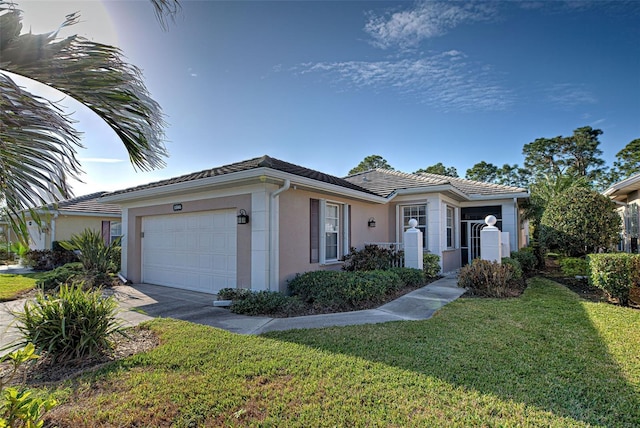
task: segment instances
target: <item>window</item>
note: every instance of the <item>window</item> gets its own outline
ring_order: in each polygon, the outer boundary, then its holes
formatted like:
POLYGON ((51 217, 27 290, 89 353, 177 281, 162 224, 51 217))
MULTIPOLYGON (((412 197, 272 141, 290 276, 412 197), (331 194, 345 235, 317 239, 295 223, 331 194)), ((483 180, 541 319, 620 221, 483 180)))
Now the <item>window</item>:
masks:
POLYGON ((454 208, 447 206, 446 209, 446 244, 447 248, 454 248, 454 234, 455 230, 454 225, 455 218, 454 213, 454 208))
POLYGON ((348 252, 349 246, 349 205, 315 199, 310 199, 310 263, 318 263, 337 262, 348 252))
POLYGON ((113 243, 114 241, 122 236, 122 223, 118 221, 113 221, 111 222, 110 223, 110 238, 109 243, 113 243))
POLYGON ((410 228, 409 224, 409 220, 413 218, 417 220, 418 224, 416 228, 422 231, 423 235, 423 248, 427 248, 427 231, 426 227, 427 223, 426 210, 426 205, 409 205, 402 207, 402 215, 403 233, 410 228))

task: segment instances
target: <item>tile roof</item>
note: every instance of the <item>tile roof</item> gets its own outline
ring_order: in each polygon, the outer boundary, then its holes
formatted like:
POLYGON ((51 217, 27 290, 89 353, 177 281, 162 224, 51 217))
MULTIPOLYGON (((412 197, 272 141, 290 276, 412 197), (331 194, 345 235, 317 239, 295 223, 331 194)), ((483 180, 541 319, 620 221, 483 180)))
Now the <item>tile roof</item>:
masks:
POLYGON ((108 193, 108 192, 103 191, 98 192, 65 200, 57 202, 56 204, 50 204, 46 206, 47 209, 58 211, 62 213, 69 212, 78 213, 114 215, 121 215, 121 208, 117 205, 98 202, 98 198, 108 193))
POLYGON ((469 196, 476 195, 486 196, 489 195, 503 195, 527 192, 527 190, 522 188, 482 182, 428 173, 412 174, 378 168, 352 175, 345 178, 346 180, 363 187, 380 196, 386 197, 395 191, 403 189, 419 188, 444 185, 449 184, 460 191, 469 196))
POLYGON ((374 194, 370 191, 347 180, 287 162, 266 155, 260 157, 201 171, 159 181, 117 191, 108 194, 108 196, 128 193, 174 184, 189 182, 201 179, 218 176, 260 168, 268 168, 319 181, 366 193, 367 194, 374 194))

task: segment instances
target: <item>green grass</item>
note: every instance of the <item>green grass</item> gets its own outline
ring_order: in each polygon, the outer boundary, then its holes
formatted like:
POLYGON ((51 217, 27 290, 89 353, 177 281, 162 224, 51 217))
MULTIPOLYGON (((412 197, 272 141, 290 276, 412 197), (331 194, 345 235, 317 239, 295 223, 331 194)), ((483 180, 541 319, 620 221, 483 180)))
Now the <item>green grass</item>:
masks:
POLYGON ((259 337, 238 335, 204 326, 166 319, 152 321, 148 326, 160 334, 162 345, 150 352, 133 356, 94 374, 57 387, 54 394, 65 403, 52 414, 61 426, 321 426, 558 426, 638 426, 640 414, 640 311, 598 303, 584 302, 566 288, 544 279, 534 279, 524 295, 517 299, 460 299, 440 310, 432 320, 272 333, 259 337))
POLYGON ((23 293, 30 290, 35 287, 35 282, 42 273, 31 273, 29 274, 0 274, 0 301, 7 301, 14 300, 20 296, 23 293))

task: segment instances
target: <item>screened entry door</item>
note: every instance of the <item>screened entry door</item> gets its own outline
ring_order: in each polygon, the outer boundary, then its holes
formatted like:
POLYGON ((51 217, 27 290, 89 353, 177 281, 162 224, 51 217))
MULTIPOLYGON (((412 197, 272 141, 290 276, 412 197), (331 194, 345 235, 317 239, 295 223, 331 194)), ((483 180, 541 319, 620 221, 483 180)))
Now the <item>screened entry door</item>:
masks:
POLYGON ((462 242, 463 246, 461 247, 462 259, 463 264, 469 264, 473 259, 481 257, 480 233, 482 229, 486 224, 484 220, 471 220, 467 221, 462 221, 462 242))

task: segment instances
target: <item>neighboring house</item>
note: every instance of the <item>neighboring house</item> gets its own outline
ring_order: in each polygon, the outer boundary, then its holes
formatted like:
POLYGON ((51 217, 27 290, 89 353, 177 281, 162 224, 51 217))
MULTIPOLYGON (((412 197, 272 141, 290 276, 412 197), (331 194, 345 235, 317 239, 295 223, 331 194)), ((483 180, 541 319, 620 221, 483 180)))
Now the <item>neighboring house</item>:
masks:
POLYGON ((27 213, 27 229, 29 233, 29 246, 33 250, 51 249, 53 241, 62 241, 70 239, 72 235, 79 234, 86 229, 99 230, 107 243, 122 235, 121 212, 119 205, 98 203, 97 199, 108 192, 96 192, 96 193, 65 200, 36 209, 41 220, 40 226, 27 213))
POLYGON ((410 218, 415 218, 424 233, 424 249, 440 256, 443 270, 451 272, 479 255, 479 237, 486 215, 495 215, 502 230, 510 233, 510 247, 517 250, 527 242, 519 214, 519 203, 529 196, 525 189, 428 174, 415 175, 379 169, 341 178, 265 156, 249 160, 114 192, 103 196, 99 201, 122 206, 123 235, 122 248, 122 274, 134 283, 150 283, 212 293, 226 287, 260 290, 285 291, 287 282, 298 273, 321 269, 339 269, 343 257, 351 247, 362 248, 367 243, 401 243, 410 218))
POLYGON ((640 253, 638 242, 640 235, 640 174, 639 174, 614 184, 603 193, 618 204, 617 211, 623 220, 624 227, 620 237, 619 250, 627 252, 636 253, 640 253))

